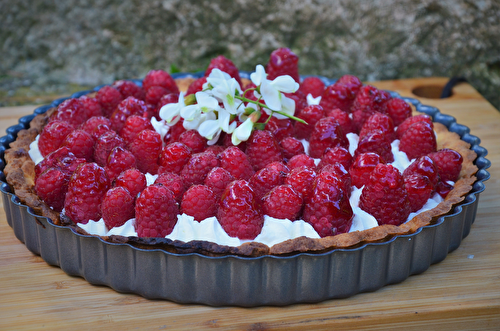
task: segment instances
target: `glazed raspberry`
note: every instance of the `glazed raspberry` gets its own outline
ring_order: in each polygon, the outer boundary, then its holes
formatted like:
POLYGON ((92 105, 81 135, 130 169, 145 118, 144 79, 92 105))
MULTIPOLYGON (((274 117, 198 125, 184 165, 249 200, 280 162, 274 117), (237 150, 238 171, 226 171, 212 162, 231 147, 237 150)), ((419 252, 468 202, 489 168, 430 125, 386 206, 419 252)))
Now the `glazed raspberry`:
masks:
POLYGON ((220 155, 220 166, 226 170, 236 179, 241 179, 248 180, 255 173, 246 154, 241 151, 238 147, 233 146, 226 149, 220 155))
POLYGON ((208 187, 204 185, 193 185, 183 194, 180 210, 180 212, 194 217, 194 218, 198 223, 210 217, 215 217, 217 210, 217 198, 213 191, 208 187))
POLYGON ((74 129, 72 125, 66 122, 55 120, 50 122, 45 126, 40 134, 38 145, 40 151, 43 157, 44 156, 58 149, 61 145, 65 139, 74 129))
POLYGON ((95 139, 97 139, 99 135, 99 133, 104 133, 104 132, 103 128, 107 128, 106 132, 107 131, 111 130, 111 121, 107 118, 103 116, 98 116, 90 118, 87 121, 82 124, 81 129, 85 131, 95 139))
POLYGON ((338 146, 348 148, 349 143, 339 123, 334 119, 330 117, 325 117, 318 121, 316 124, 309 140, 310 144, 309 147, 309 155, 314 158, 321 158, 323 154, 327 148, 332 148, 338 146))
POLYGON ((325 90, 325 84, 320 78, 312 76, 310 77, 306 77, 302 82, 299 89, 300 90, 306 95, 310 94, 315 98, 322 95, 324 90, 325 90))
POLYGON ((375 217, 379 225, 387 224, 394 225, 399 225, 406 221, 410 213, 410 204, 406 190, 404 186, 404 181, 402 176, 396 168, 391 165, 378 164, 373 171, 368 182, 365 186, 360 197, 359 207, 370 214, 375 217))
POLYGON ((291 76, 299 84, 300 80, 298 69, 298 63, 299 59, 297 55, 293 53, 290 49, 286 48, 280 48, 275 50, 271 53, 269 61, 266 67, 267 79, 272 80, 279 76, 286 75, 291 76))
POLYGON ((63 146, 58 149, 44 157, 42 161, 35 166, 35 177, 39 176, 41 173, 50 168, 56 168, 63 171, 71 176, 78 166, 86 162, 85 159, 78 158, 70 151, 68 147, 63 146))
POLYGON ((294 131, 294 127, 291 119, 277 119, 276 117, 272 117, 266 125, 265 128, 266 131, 270 131, 273 135, 275 137, 276 141, 279 141, 287 137, 293 136, 292 135, 294 131))
POLYGON ((437 186, 436 189, 436 191, 444 200, 448 194, 453 188, 453 186, 446 182, 440 181, 437 186))
POLYGON ((282 161, 283 157, 282 158, 281 150, 278 143, 274 137, 271 132, 259 130, 255 130, 251 135, 247 142, 246 147, 246 153, 254 170, 258 170, 265 167, 268 164, 275 161, 282 161))
POLYGON ((117 133, 113 131, 108 131, 99 137, 96 142, 94 148, 94 159, 96 163, 100 166, 104 167, 107 163, 108 157, 112 149, 116 147, 125 147, 125 143, 121 137, 119 137, 117 133))
POLYGON ((320 174, 324 172, 327 172, 335 176, 339 180, 341 184, 340 184, 345 194, 349 197, 351 196, 352 180, 350 175, 348 171, 343 165, 339 163, 334 163, 336 164, 329 164, 322 168, 319 172, 320 174))
POLYGON ((238 68, 235 66, 233 62, 222 55, 217 56, 217 57, 212 59, 206 71, 205 72, 205 77, 209 76, 213 69, 217 68, 218 69, 228 74, 237 81, 240 85, 241 87, 241 81, 238 68))
POLYGON ((123 187, 127 189, 134 198, 141 192, 142 192, 147 185, 147 180, 145 175, 137 169, 128 169, 121 173, 116 179, 114 183, 115 187, 123 187))
POLYGON ((387 141, 386 137, 380 130, 374 131, 367 134, 359 140, 357 149, 354 154, 355 158, 358 154, 371 152, 380 155, 385 162, 386 163, 390 163, 394 161, 394 156, 392 153, 391 144, 387 141))
POLYGON ((379 163, 386 163, 378 154, 374 153, 361 153, 357 154, 353 161, 353 163, 349 169, 350 177, 351 175, 352 185, 360 188, 364 186, 368 181, 372 172, 379 163))
POLYGON ((342 110, 338 108, 335 108, 327 112, 326 116, 334 118, 340 125, 342 129, 345 134, 351 133, 355 133, 356 131, 353 123, 351 118, 349 117, 349 113, 342 110))
POLYGON ((120 187, 114 187, 107 191, 102 202, 101 209, 102 217, 108 230, 117 227, 122 226, 127 221, 135 217, 134 203, 134 199, 127 189, 120 187))
POLYGON ((126 170, 132 168, 136 168, 136 161, 135 157, 131 152, 127 150, 122 147, 118 146, 118 147, 113 148, 109 154, 105 168, 106 173, 108 177, 111 181, 114 181, 116 177, 126 170))
POLYGON ((71 98, 64 101, 57 107, 57 111, 51 116, 50 120, 58 120, 69 123, 74 127, 78 127, 80 125, 88 119, 86 112, 84 111, 84 107, 80 100, 81 99, 71 98))
POLYGON ((199 153, 204 151, 207 146, 207 139, 201 136, 198 131, 194 130, 190 130, 183 132, 179 137, 178 141, 189 147, 191 149, 192 153, 199 153))
POLYGON ((249 183, 254 192, 257 199, 259 200, 263 198, 271 189, 279 185, 283 184, 284 180, 284 174, 272 168, 263 168, 258 171, 250 178, 249 183))
POLYGON ((386 114, 390 116, 393 121, 395 127, 399 126, 403 121, 412 116, 412 111, 411 107, 407 102, 402 99, 398 98, 391 98, 386 104, 386 114))
POLYGON ((344 75, 335 83, 329 86, 324 90, 320 104, 324 108, 327 113, 332 110, 338 108, 345 112, 350 112, 350 109, 362 84, 360 80, 357 77, 349 75, 344 75))
POLYGON ((103 114, 105 117, 109 117, 114 111, 118 105, 124 98, 119 91, 115 88, 111 86, 103 86, 97 93, 96 98, 101 105, 103 114))
POLYGON ((155 131, 146 129, 140 132, 129 146, 129 149, 135 157, 137 162, 137 166, 139 170, 145 173, 156 174, 159 166, 158 161, 159 155, 162 149, 162 144, 161 135, 155 131))
POLYGON ((262 209, 264 214, 279 219, 286 219, 293 221, 297 219, 302 208, 303 201, 301 195, 294 190, 291 185, 280 185, 275 187, 263 198, 262 209))
POLYGON ((440 180, 439 172, 437 167, 429 156, 423 156, 413 161, 403 172, 403 177, 407 177, 411 175, 417 174, 419 175, 428 177, 434 190, 440 180))
POLYGON ((65 213, 73 222, 86 224, 90 220, 98 221, 101 217, 101 211, 100 207, 104 197, 110 186, 110 182, 103 168, 94 163, 86 163, 78 168, 74 173, 70 179, 64 205, 65 213))
POLYGON ((236 180, 229 184, 225 190, 221 198, 217 214, 217 219, 227 234, 232 237, 237 237, 240 239, 254 239, 261 231, 264 221, 263 216, 257 207, 257 203, 255 195, 248 182, 241 180, 236 180))
POLYGON ((463 157, 459 153, 451 149, 445 148, 436 152, 428 154, 436 166, 442 182, 451 181, 455 182, 458 180, 462 166, 463 161, 463 157))
POLYGON ((223 146, 219 145, 209 145, 211 146, 207 146, 207 149, 206 147, 205 151, 210 152, 217 156, 222 153, 225 149, 223 146))
POLYGON ((288 174, 290 170, 283 162, 278 162, 276 161, 271 163, 267 165, 266 164, 266 168, 271 168, 279 171, 285 173, 283 174, 288 174))
POLYGON ((79 99, 83 107, 83 111, 87 115, 85 115, 87 119, 98 116, 103 116, 102 108, 100 104, 95 97, 89 97, 86 95, 82 95, 84 96, 79 97, 79 99))
POLYGON ((179 99, 179 94, 177 93, 169 93, 164 95, 163 95, 157 105, 158 111, 162 107, 167 104, 173 103, 177 103, 179 99))
POLYGON ((387 92, 378 89, 370 85, 366 85, 361 87, 351 107, 351 111, 353 114, 353 121, 357 131, 359 131, 364 123, 373 113, 378 112, 384 113, 386 104, 391 97, 387 92))
MULTIPOLYGON (((235 146, 232 142, 232 134, 223 134, 222 141, 222 145, 226 148, 235 146)), ((245 152, 246 148, 246 141, 241 141, 236 147, 240 149, 241 151, 245 152)))
POLYGON ((408 197, 410 202, 410 206, 411 212, 416 212, 421 209, 431 196, 432 192, 434 191, 434 187, 427 176, 423 176, 418 174, 412 174, 404 177, 405 188, 408 193, 408 197))
POLYGON ((294 135, 299 139, 309 139, 316 123, 326 115, 322 107, 318 105, 310 105, 303 109, 298 117, 306 122, 306 124, 299 122, 295 122, 294 135))
POLYGON ((436 151, 437 147, 436 137, 432 127, 425 122, 421 121, 413 124, 403 134, 400 139, 399 150, 406 153, 409 159, 411 160, 436 151))
POLYGON ((160 102, 161 98, 165 95, 171 94, 173 92, 161 86, 152 86, 147 90, 145 98, 146 103, 152 105, 157 106, 160 102))
POLYGON ((122 128, 119 132, 120 138, 121 136, 128 146, 142 130, 155 130, 151 123, 151 121, 144 117, 136 115, 128 116, 122 128))
POLYGON ((330 173, 325 172, 318 175, 314 181, 311 195, 305 201, 303 216, 304 221, 309 222, 321 237, 331 236, 342 233, 347 233, 350 229, 354 215, 347 195, 343 190, 340 180, 330 173))
POLYGON ((215 167, 208 173, 204 181, 204 185, 208 186, 211 189, 218 199, 222 196, 222 194, 229 183, 236 179, 226 170, 220 167, 215 167))
POLYGON ((170 172, 166 172, 159 175, 155 181, 155 184, 159 184, 163 185, 171 191, 175 197, 176 201, 180 202, 184 193, 186 189, 183 179, 180 175, 170 172))
POLYGON ((165 136, 164 139, 165 144, 169 144, 170 143, 179 141, 179 138, 182 133, 186 131, 186 130, 183 126, 183 119, 180 119, 176 124, 171 127, 165 136))
POLYGON ((298 116, 304 108, 308 106, 307 97, 302 91, 298 90, 294 93, 284 93, 285 96, 295 101, 295 116, 298 116))
POLYGON ((313 158, 305 154, 300 154, 292 157, 287 163, 287 167, 290 169, 294 169, 299 167, 306 166, 315 169, 316 165, 313 158))
POLYGON ((153 86, 160 86, 168 90, 167 94, 168 93, 180 93, 174 79, 166 72, 162 70, 151 70, 146 76, 143 81, 143 88, 146 92, 153 86))
POLYGON ((192 154, 191 149, 182 143, 178 142, 174 142, 164 147, 161 152, 159 158, 159 163, 160 167, 159 172, 172 172, 178 174, 189 160, 192 154))
POLYGON ((164 237, 171 233, 177 221, 177 216, 179 213, 179 207, 171 191, 161 185, 152 185, 145 188, 137 199, 135 209, 136 221, 135 225, 137 233, 139 237, 164 237))
POLYGON ((70 176, 61 169, 53 168, 48 168, 35 179, 35 192, 44 202, 54 210, 58 212, 61 212, 63 208, 69 180, 70 176))
POLYGON ((417 122, 421 122, 422 121, 427 123, 432 129, 433 127, 433 123, 431 118, 427 115, 423 114, 421 114, 414 116, 410 117, 405 120, 397 127, 396 134, 398 139, 402 139, 401 138, 408 128, 412 125, 417 122))
POLYGON ((353 157, 352 156, 347 149, 341 146, 337 146, 333 148, 328 148, 323 155, 318 165, 318 169, 322 169, 326 165, 338 163, 342 165, 345 169, 349 169, 353 161, 353 157))
POLYGON ((93 162, 94 144, 94 140, 88 133, 83 130, 76 130, 67 135, 61 146, 66 146, 75 156, 79 158, 84 158, 88 162, 93 162))
POLYGON ((314 169, 306 166, 301 167, 297 168, 291 170, 285 179, 285 184, 291 185, 297 193, 301 194, 304 200, 310 195, 312 188, 312 184, 317 175, 314 169))
POLYGON ((125 98, 129 97, 133 97, 140 100, 145 100, 145 93, 143 89, 132 81, 128 80, 118 80, 113 83, 113 87, 115 87, 122 95, 125 98))
POLYGON ((186 96, 191 94, 195 94, 197 92, 201 92, 203 89, 203 84, 207 83, 205 82, 207 81, 205 76, 200 78, 199 78, 192 82, 189 86, 186 93, 186 96))
POLYGON ((203 184, 205 178, 211 169, 215 167, 219 166, 219 161, 213 153, 209 152, 203 152, 201 153, 193 154, 187 163, 181 171, 181 176, 183 177, 186 187, 193 185, 199 184, 203 184))
POLYGON ((147 108, 145 102, 141 100, 137 99, 133 97, 128 97, 120 102, 110 117, 111 127, 114 131, 119 132, 123 127, 125 122, 128 117, 134 115, 142 116, 147 112, 147 108))
POLYGON ((293 156, 301 154, 305 154, 305 152, 303 144, 297 139, 293 137, 287 137, 283 139, 279 142, 280 146, 285 160, 290 160, 293 156))
POLYGON ((375 131, 381 131, 386 138, 389 143, 396 139, 395 128, 392 119, 388 115, 377 112, 368 118, 366 122, 363 125, 359 134, 359 138, 361 139, 368 134, 375 131))

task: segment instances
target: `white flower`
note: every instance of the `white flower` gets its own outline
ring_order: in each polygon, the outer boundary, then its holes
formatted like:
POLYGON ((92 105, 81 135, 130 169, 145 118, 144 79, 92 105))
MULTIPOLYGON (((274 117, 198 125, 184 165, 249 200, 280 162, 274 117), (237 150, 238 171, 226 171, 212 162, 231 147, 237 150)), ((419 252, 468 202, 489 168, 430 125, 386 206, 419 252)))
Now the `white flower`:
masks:
POLYGON ((168 123, 170 124, 175 117, 175 123, 171 123, 174 124, 180 119, 179 116, 178 116, 183 108, 186 107, 184 100, 184 93, 180 91, 178 102, 176 103, 172 103, 164 105, 160 110, 159 113, 160 118, 164 120, 168 123))
POLYGON ((233 145, 237 145, 243 141, 247 141, 250 136, 251 135, 254 124, 251 118, 249 116, 242 124, 236 128, 232 134, 232 143, 233 145))
POLYGON ((291 76, 287 75, 280 76, 271 81, 266 78, 267 75, 262 65, 256 65, 256 71, 249 76, 255 85, 259 86, 260 94, 254 91, 254 95, 259 98, 261 94, 267 106, 272 110, 280 111, 282 106, 282 100, 284 96, 282 93, 294 93, 299 87, 299 85, 291 76))
POLYGON ((235 121, 229 125, 230 118, 230 114, 224 110, 226 109, 220 108, 218 114, 218 119, 207 119, 200 124, 198 128, 200 135, 208 139, 208 145, 212 145, 216 143, 222 131, 229 133, 232 133, 236 127, 237 123, 235 121))
POLYGON ((257 86, 258 86, 265 80, 266 80, 267 75, 263 66, 259 64, 260 65, 257 65, 254 73, 250 74, 250 78, 253 83, 257 86))
POLYGON ((207 82, 214 88, 211 91, 212 95, 221 100, 224 105, 224 107, 229 113, 233 114, 237 114, 239 108, 243 101, 235 98, 236 92, 237 90, 241 96, 243 93, 239 84, 235 79, 230 77, 227 73, 223 72, 215 67, 207 78, 207 82))
POLYGON ((282 106, 280 112, 281 112, 288 115, 290 116, 281 115, 281 114, 275 113, 272 115, 278 119, 283 119, 290 118, 288 117, 294 115, 295 111, 295 102, 294 100, 283 95, 281 100, 282 104, 282 106))

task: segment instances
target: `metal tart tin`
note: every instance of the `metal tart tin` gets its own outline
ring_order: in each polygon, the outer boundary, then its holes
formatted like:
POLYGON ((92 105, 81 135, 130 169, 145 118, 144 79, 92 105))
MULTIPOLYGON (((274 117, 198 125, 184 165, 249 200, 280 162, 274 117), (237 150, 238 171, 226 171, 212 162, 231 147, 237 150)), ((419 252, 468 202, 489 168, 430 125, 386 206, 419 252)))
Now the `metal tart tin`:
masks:
MULTIPOLYGON (((469 143, 478 156, 474 163, 479 169, 472 191, 448 214, 439 218, 434 224, 423 227, 413 234, 396 236, 386 242, 366 244, 352 249, 338 249, 320 254, 302 253, 290 256, 265 256, 250 258, 232 256, 210 257, 197 254, 175 254, 157 249, 148 250, 136 248, 126 244, 109 243, 98 237, 78 234, 68 227, 54 225, 48 218, 35 215, 32 209, 21 203, 7 183, 3 171, 5 166, 4 153, 21 129, 28 128, 33 117, 61 103, 64 99, 55 100, 52 104, 37 108, 32 115, 21 118, 18 124, 7 129, 7 135, 0 138, 0 189, 8 222, 17 237, 33 253, 39 255, 50 265, 57 265, 69 275, 82 277, 92 284, 108 286, 119 292, 134 293, 150 299, 164 299, 181 303, 195 303, 216 306, 239 306, 248 307, 268 305, 282 306, 298 303, 313 303, 335 298, 345 298, 363 292, 374 291, 386 285, 402 282, 411 275, 422 273, 432 264, 442 261, 448 253, 456 249, 468 234, 475 219, 480 194, 485 188, 484 182, 491 176, 486 170, 491 164, 485 157, 488 151, 480 146, 480 139, 469 134, 470 130, 448 115, 441 114, 437 108, 423 105, 416 99, 402 98, 416 107, 417 111, 427 114, 469 143)), ((189 76, 200 77, 202 73, 192 74, 174 74, 174 79, 189 76)), ((70 97, 78 97, 93 91, 82 91, 70 97)), ((329 86, 333 80, 321 77, 329 86)), ((390 92, 393 97, 400 97, 396 92, 390 92)), ((242 77, 248 78, 248 73, 242 73, 242 77)))

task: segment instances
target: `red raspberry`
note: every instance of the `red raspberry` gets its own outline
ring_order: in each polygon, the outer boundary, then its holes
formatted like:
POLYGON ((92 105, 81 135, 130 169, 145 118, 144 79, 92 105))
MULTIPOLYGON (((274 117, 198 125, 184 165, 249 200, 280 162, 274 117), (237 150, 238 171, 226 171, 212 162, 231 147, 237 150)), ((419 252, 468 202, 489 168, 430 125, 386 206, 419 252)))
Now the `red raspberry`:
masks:
POLYGON ((305 150, 303 145, 302 142, 297 139, 293 137, 287 137, 283 139, 279 142, 280 146, 285 160, 290 160, 293 156, 301 154, 305 154, 305 150))
POLYGON ((204 151, 207 146, 207 139, 201 136, 198 131, 194 130, 190 130, 183 132, 179 137, 178 141, 189 147, 191 149, 192 153, 199 153, 204 151))
POLYGON ((299 139, 309 139, 316 123, 326 115, 322 107, 318 105, 310 105, 303 109, 298 117, 306 122, 308 124, 304 124, 300 122, 296 122, 294 130, 295 137, 299 139))
POLYGON ((137 233, 139 237, 164 237, 171 233, 177 221, 177 216, 179 213, 179 207, 171 191, 161 185, 152 185, 145 188, 140 194, 136 201, 135 211, 136 217, 136 221, 135 225, 137 233))
POLYGON ((293 221, 297 219, 302 208, 303 200, 300 194, 295 191, 290 185, 280 185, 273 188, 263 199, 262 209, 264 214, 277 219, 286 219, 293 221))
POLYGON ((312 184, 317 175, 314 169, 306 166, 301 166, 301 167, 293 169, 290 171, 285 179, 285 184, 291 185, 297 193, 301 194, 304 200, 310 195, 312 188, 312 184))
POLYGON ((266 67, 267 79, 272 80, 279 76, 286 75, 291 76, 299 84, 300 80, 298 69, 298 64, 299 58, 290 49, 286 48, 280 48, 275 50, 271 53, 269 61, 266 67))
POLYGON ((378 154, 374 153, 361 153, 357 154, 353 161, 353 163, 349 169, 349 172, 351 177, 352 185, 360 188, 364 186, 368 181, 372 172, 379 163, 386 163, 378 154))
POLYGON ((422 156, 414 161, 405 169, 403 173, 403 177, 407 177, 416 174, 428 177, 434 190, 440 180, 439 172, 437 167, 429 156, 422 156))
POLYGON ((41 173, 50 168, 56 168, 62 170, 70 176, 76 169, 79 165, 85 163, 85 159, 78 158, 70 151, 68 147, 62 145, 62 147, 44 157, 42 161, 35 166, 35 177, 39 176, 41 173))
POLYGON ((396 136, 393 122, 391 118, 387 115, 377 112, 376 112, 367 119, 367 120, 363 125, 359 134, 359 138, 361 139, 368 134, 375 131, 381 131, 386 138, 389 143, 396 139, 396 136))
POLYGON ((145 100, 145 93, 143 89, 132 81, 128 80, 118 80, 113 83, 113 87, 115 87, 122 95, 125 98, 129 97, 133 97, 140 100, 145 100))
POLYGON ((345 134, 351 133, 355 133, 356 131, 353 123, 351 118, 350 117, 348 112, 343 111, 339 108, 335 108, 327 112, 326 116, 334 118, 340 125, 342 129, 345 134))
POLYGON ((65 213, 73 222, 86 224, 90 220, 98 221, 101 217, 101 204, 106 193, 110 187, 110 182, 103 168, 99 167, 96 163, 86 163, 78 168, 72 176, 69 182, 64 205, 65 213))
POLYGON ((134 156, 131 152, 119 146, 112 149, 108 157, 106 166, 104 167, 109 179, 113 181, 124 171, 128 169, 136 167, 136 160, 134 156))
POLYGON ((408 193, 408 197, 409 199, 411 212, 415 212, 421 209, 431 196, 432 192, 434 191, 434 187, 427 176, 423 176, 418 174, 413 174, 408 176, 404 176, 405 189, 408 193))
POLYGON ((180 202, 184 193, 186 189, 184 182, 181 176, 177 174, 170 172, 166 172, 159 175, 155 180, 155 184, 159 184, 163 185, 171 191, 175 197, 176 201, 180 202))
POLYGON ((58 149, 61 145, 65 139, 74 129, 72 125, 66 122, 55 120, 50 122, 45 126, 40 134, 38 145, 40 151, 43 157, 44 156, 58 149))
POLYGON ((241 151, 238 147, 232 146, 234 147, 229 147, 220 154, 220 166, 226 170, 236 179, 241 179, 248 180, 255 173, 246 154, 241 151))
POLYGON ((206 82, 207 81, 207 77, 204 76, 193 81, 189 86, 186 93, 186 96, 191 94, 195 94, 196 92, 200 92, 203 90, 203 86, 206 82))
POLYGON ((349 173, 344 167, 344 166, 339 163, 334 163, 336 164, 329 164, 322 168, 319 172, 320 174, 324 172, 326 172, 330 173, 340 180, 340 182, 345 193, 349 198, 351 195, 352 181, 349 173))
POLYGON ((309 168, 315 169, 316 165, 313 158, 305 154, 294 155, 287 163, 287 167, 290 169, 293 169, 304 166, 311 167, 309 168))
POLYGON ((399 126, 403 121, 412 116, 412 108, 407 102, 402 99, 398 98, 391 98, 386 104, 386 112, 391 118, 393 121, 395 127, 399 126))
POLYGON ((341 146, 337 146, 333 148, 328 148, 323 155, 319 164, 317 168, 321 169, 325 166, 330 164, 334 164, 338 163, 342 165, 345 169, 349 169, 353 161, 353 157, 352 156, 347 149, 341 146))
POLYGON ((226 149, 223 146, 219 145, 209 145, 211 146, 206 146, 208 147, 204 151, 211 152, 215 155, 218 156, 226 149))
POLYGON ((201 153, 193 154, 187 163, 181 171, 181 175, 183 178, 187 187, 198 184, 203 184, 205 178, 211 169, 215 167, 219 166, 219 161, 213 153, 209 152, 203 152, 201 153))
POLYGON ((156 107, 160 102, 163 96, 173 93, 171 91, 163 87, 159 86, 152 86, 147 90, 145 99, 146 103, 152 105, 156 107))
POLYGON ((412 125, 417 122, 425 122, 433 128, 433 123, 431 118, 427 115, 423 114, 420 114, 412 117, 410 117, 405 120, 397 127, 396 134, 398 139, 402 139, 401 138, 408 128, 412 125))
POLYGON ((136 137, 129 147, 130 150, 135 157, 137 162, 137 166, 139 170, 145 173, 156 174, 158 171, 159 166, 158 161, 159 155, 162 149, 162 142, 160 134, 155 131, 146 129, 140 132, 136 137))
POLYGON ((206 78, 211 73, 214 68, 216 68, 228 74, 237 81, 240 85, 241 87, 241 81, 238 68, 235 66, 233 62, 222 55, 220 55, 215 58, 212 59, 205 73, 206 78))
POLYGON ((272 168, 263 168, 258 171, 250 178, 249 183, 251 187, 254 191, 255 195, 258 200, 262 199, 271 189, 279 185, 283 184, 284 180, 284 174, 272 168))
POLYGON ((271 132, 260 130, 255 130, 250 137, 247 142, 246 147, 246 153, 255 171, 265 167, 268 164, 275 161, 282 161, 283 157, 282 158, 281 150, 278 143, 274 137, 271 132))
POLYGON ((169 91, 164 94, 171 93, 179 93, 179 90, 175 81, 168 73, 162 70, 151 70, 146 76, 143 81, 143 88, 146 92, 153 86, 159 86, 164 88, 169 91))
POLYGON ((258 208, 255 195, 248 182, 241 180, 236 180, 229 184, 222 195, 217 214, 217 219, 227 234, 232 237, 237 237, 240 239, 254 239, 261 231, 264 222, 264 218, 258 208))
POLYGON ((431 153, 428 155, 432 160, 436 166, 442 182, 451 181, 455 182, 458 180, 462 166, 463 161, 463 157, 459 153, 451 149, 445 148, 435 152, 431 153))
POLYGON ((322 95, 324 90, 325 90, 325 84, 320 78, 312 76, 310 77, 306 77, 302 82, 299 89, 307 97, 308 94, 310 94, 315 98, 322 95))
POLYGON ((182 143, 178 142, 174 142, 164 147, 161 152, 159 158, 159 163, 160 167, 159 172, 171 172, 179 174, 184 166, 189 160, 192 154, 191 149, 182 143))
POLYGON ((362 85, 361 81, 357 77, 349 75, 344 75, 335 83, 329 86, 324 90, 320 104, 325 110, 328 114, 332 110, 338 108, 345 112, 349 112, 358 92, 362 85))
POLYGON ((443 199, 445 199, 447 195, 453 188, 454 187, 446 182, 440 181, 437 186, 436 191, 443 199))
POLYGON ((391 165, 378 164, 373 171, 368 182, 365 186, 360 197, 359 207, 370 214, 375 217, 379 225, 387 224, 394 225, 399 225, 405 222, 410 213, 410 204, 406 190, 404 186, 404 181, 402 176, 396 168, 391 165))
POLYGON ((179 141, 179 138, 182 133, 186 131, 186 130, 183 126, 183 119, 180 119, 175 125, 169 128, 169 130, 165 136, 164 139, 165 144, 170 144, 170 143, 179 141))
POLYGON ((115 187, 119 187, 118 186, 126 188, 134 198, 141 192, 142 192, 147 185, 147 180, 145 175, 137 169, 127 169, 118 176, 115 181, 115 187))
POLYGON ((97 139, 100 134, 104 133, 104 132, 103 128, 107 128, 107 131, 111 130, 111 121, 107 118, 103 116, 98 116, 90 118, 87 121, 82 124, 81 129, 85 131, 95 139, 97 139))
POLYGON ((116 147, 125 147, 125 143, 121 137, 119 137, 117 133, 113 131, 108 131, 99 137, 96 142, 94 148, 94 159, 96 163, 100 166, 104 167, 107 163, 108 157, 112 149, 116 147))
POLYGON ((385 113, 385 106, 387 102, 391 97, 387 92, 378 89, 370 85, 366 85, 361 87, 352 105, 351 110, 353 114, 353 121, 356 128, 359 131, 364 123, 373 113, 378 112, 385 113))
POLYGON ((213 191, 208 187, 204 185, 193 185, 185 192, 182 198, 181 207, 181 213, 188 215, 193 216, 196 221, 200 222, 210 217, 215 217, 217 210, 217 198, 213 191))
POLYGON ((123 127, 125 122, 128 117, 134 115, 143 116, 147 111, 147 107, 144 101, 137 99, 133 97, 128 97, 119 103, 116 109, 110 117, 111 124, 111 128, 116 132, 120 132, 123 127))
POLYGON ((74 127, 77 127, 87 120, 88 118, 80 99, 72 98, 65 100, 57 107, 57 111, 51 117, 51 121, 55 120, 59 120, 70 124, 74 127))
POLYGON ((436 151, 437 147, 436 137, 432 127, 428 123, 424 122, 417 122, 410 126, 404 133, 400 139, 399 150, 406 153, 409 159, 411 160, 436 151))
POLYGON ((392 153, 391 144, 387 141, 386 137, 380 130, 374 131, 367 134, 359 140, 357 149, 354 155, 355 157, 362 153, 366 153, 371 152, 380 155, 385 162, 388 163, 394 162, 394 156, 392 153))
POLYGON ((285 173, 283 174, 288 174, 290 170, 283 162, 278 162, 276 161, 271 163, 267 165, 266 164, 266 168, 272 168, 279 171, 285 173))
POLYGON ((298 116, 304 108, 308 106, 307 100, 307 96, 301 91, 299 90, 294 93, 284 93, 285 96, 295 101, 295 116, 298 116))
POLYGON ((341 181, 330 173, 325 172, 318 175, 312 186, 312 192, 309 198, 305 202, 303 215, 304 221, 309 222, 321 237, 333 236, 337 234, 349 232, 354 215, 350 205, 348 195, 343 191, 341 181))
MULTIPOLYGON (((226 148, 236 146, 234 145, 232 143, 232 134, 226 134, 222 133, 222 145, 226 148)), ((241 151, 245 152, 246 148, 246 141, 243 141, 237 145, 236 147, 240 149, 241 151)))
POLYGON ((142 130, 155 130, 151 123, 151 121, 144 117, 136 115, 132 115, 126 119, 124 124, 122 128, 119 133, 127 145, 129 145, 142 130))
POLYGON ((96 98, 102 107, 102 111, 105 117, 109 117, 114 111, 118 105, 124 98, 120 92, 115 88, 111 86, 103 86, 97 93, 96 98))
POLYGON ((310 138, 309 155, 314 158, 321 158, 326 149, 338 146, 348 148, 349 143, 339 123, 334 119, 330 117, 325 117, 318 121, 315 126, 310 138))
POLYGON ((89 119, 96 116, 103 116, 103 113, 101 105, 95 97, 89 97, 86 95, 82 95, 84 96, 79 97, 79 99, 82 104, 83 108, 83 112, 85 112, 87 120, 88 119, 89 119))
POLYGON ((93 162, 94 144, 94 140, 86 131, 82 130, 76 130, 67 135, 61 146, 66 146, 75 156, 79 158, 84 158, 88 162, 93 162))
POLYGON ((279 141, 287 137, 293 136, 292 135, 294 131, 294 127, 291 119, 277 119, 276 117, 272 117, 266 125, 265 128, 266 131, 270 131, 273 135, 277 141, 279 141))
POLYGON ((101 209, 102 217, 108 230, 117 227, 122 226, 127 221, 135 217, 134 203, 134 199, 128 190, 122 187, 114 187, 107 191, 102 202, 101 209))
POLYGON ((236 179, 226 170, 220 167, 215 167, 208 173, 204 181, 204 185, 208 186, 213 192, 217 198, 220 198, 225 189, 229 183, 236 179))
POLYGON ((61 212, 64 206, 65 197, 67 190, 70 176, 62 170, 57 168, 48 168, 35 179, 35 192, 45 203, 57 212, 61 212))

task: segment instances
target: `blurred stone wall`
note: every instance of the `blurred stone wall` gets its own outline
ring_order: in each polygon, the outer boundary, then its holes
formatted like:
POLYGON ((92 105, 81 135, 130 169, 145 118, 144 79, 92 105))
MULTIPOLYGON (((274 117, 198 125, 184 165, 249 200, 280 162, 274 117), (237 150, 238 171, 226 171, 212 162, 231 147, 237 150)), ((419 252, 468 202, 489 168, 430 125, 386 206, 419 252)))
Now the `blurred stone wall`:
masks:
POLYGON ((347 73, 357 75, 363 80, 377 80, 426 76, 463 76, 498 109, 500 102, 500 0, 453 0, 433 1, 396 0, 362 1, 291 0, 283 1, 260 0, 215 1, 175 0, 151 1, 129 0, 68 0, 64 1, 42 0, 0 0, 0 101, 20 93, 65 93, 69 86, 93 86, 124 78, 142 78, 151 68, 169 70, 174 66, 181 71, 198 71, 204 69, 212 58, 220 54, 232 59, 241 70, 251 70, 259 63, 266 64, 271 51, 282 46, 291 48, 300 58, 300 74, 320 74, 331 77, 338 77, 347 73))

